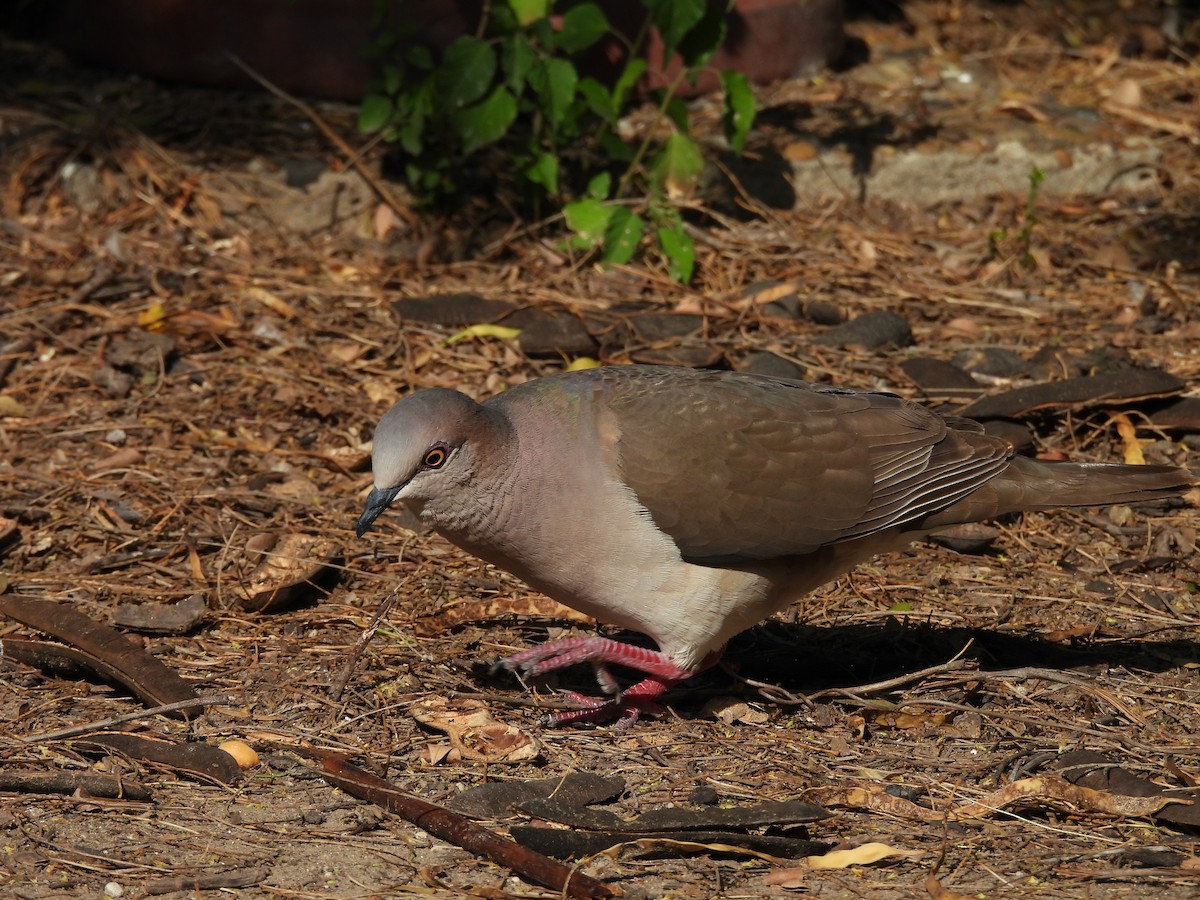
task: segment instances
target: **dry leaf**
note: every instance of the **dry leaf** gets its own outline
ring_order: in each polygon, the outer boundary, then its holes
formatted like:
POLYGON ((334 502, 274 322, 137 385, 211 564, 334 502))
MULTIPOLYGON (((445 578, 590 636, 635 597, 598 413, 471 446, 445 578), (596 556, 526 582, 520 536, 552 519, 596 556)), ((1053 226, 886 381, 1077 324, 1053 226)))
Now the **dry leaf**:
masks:
POLYGON ((706 703, 702 711, 702 715, 716 718, 728 724, 736 722, 753 725, 765 723, 770 720, 769 714, 761 710, 751 707, 748 703, 729 697, 716 697, 706 703))
POLYGON ((979 322, 970 317, 957 317, 947 322, 940 332, 947 337, 956 337, 977 340, 982 334, 983 330, 979 322))
POLYGON ((1143 97, 1142 90, 1138 82, 1132 79, 1126 78, 1117 83, 1108 98, 1110 103, 1125 107, 1137 107, 1142 105, 1143 97))
POLYGON ((924 880, 924 887, 929 894, 932 900, 973 900, 970 896, 943 887, 935 875, 931 874, 924 880))
POLYGON ((792 868, 775 870, 764 875, 762 880, 765 885, 786 888, 802 888, 809 879, 811 869, 804 867, 794 867, 792 868))
POLYGON ((804 800, 822 806, 836 806, 871 810, 918 821, 962 820, 988 817, 1011 806, 1067 808, 1072 811, 1101 813, 1122 817, 1137 817, 1151 815, 1172 803, 1188 801, 1167 797, 1127 797, 1074 785, 1057 776, 1048 775, 1028 778, 1013 782, 975 802, 944 810, 927 808, 887 793, 881 785, 875 784, 812 790, 804 793, 804 800))
POLYGON ((744 308, 747 302, 754 306, 760 306, 796 295, 799 289, 798 284, 792 280, 774 283, 767 283, 757 287, 749 289, 745 295, 742 303, 734 304, 739 308, 744 308))
POLYGON ((0 417, 25 417, 27 414, 26 408, 17 400, 13 397, 8 395, 0 395, 0 417))
POLYGON ((400 220, 393 209, 386 204, 380 203, 376 207, 373 219, 373 227, 375 239, 380 241, 384 240, 387 236, 401 224, 400 220))
POLYGON ((334 341, 323 344, 330 356, 345 364, 349 364, 358 360, 371 348, 365 341, 334 341))
POLYGON ((938 727, 944 725, 951 718, 951 714, 945 712, 927 713, 917 713, 894 711, 878 713, 873 720, 875 724, 888 726, 901 729, 913 729, 925 727, 938 727))
POLYGON ((987 796, 981 801, 951 810, 947 816, 953 820, 984 817, 1013 805, 1029 805, 1027 801, 1041 801, 1033 805, 1050 806, 1064 804, 1074 811, 1103 813, 1121 817, 1149 816, 1174 802, 1188 802, 1168 797, 1128 797, 1100 791, 1072 784, 1056 775, 1045 775, 1018 780, 987 796))
POLYGON ((298 311, 291 305, 274 294, 262 288, 256 287, 250 287, 245 289, 243 293, 248 298, 258 302, 289 320, 298 317, 298 311))
POLYGON ((422 725, 447 733, 451 745, 464 759, 490 763, 526 762, 535 759, 541 754, 541 744, 535 737, 515 727, 495 721, 483 702, 472 700, 451 700, 436 696, 423 699, 413 705, 412 714, 422 725))
POLYGON ((142 457, 141 451, 134 447, 127 447, 117 451, 105 458, 93 464, 87 470, 91 472, 98 472, 121 468, 128 468, 135 465, 141 461, 142 457))
POLYGON ((142 312, 137 315, 137 324, 141 327, 149 331, 161 331, 164 327, 164 322, 166 315, 164 304, 156 302, 142 312))
POLYGON ((365 378, 360 383, 360 387, 371 402, 376 404, 386 401, 394 401, 397 396, 396 386, 393 382, 377 378, 365 378))
POLYGON ((1124 448, 1123 458, 1125 463, 1131 465, 1146 465, 1142 447, 1142 442, 1138 439, 1135 427, 1125 413, 1119 413, 1111 416, 1111 421, 1116 425, 1117 431, 1123 442, 1124 448))
POLYGON ((1016 98, 1001 101, 996 108, 1000 111, 1012 113, 1018 118, 1041 123, 1049 121, 1049 116, 1031 100, 1020 98, 1016 98))
POLYGON ((503 340, 511 340, 517 338, 520 333, 520 329, 511 327, 491 324, 476 324, 463 329, 449 336, 442 343, 447 347, 467 339, 483 337, 491 337, 503 340))
MULTIPOLYGON (((340 550, 330 539, 294 533, 282 537, 267 556, 259 561, 250 576, 239 585, 240 605, 248 611, 265 612, 277 611, 328 592, 337 578, 340 550)), ((262 555, 260 551, 251 551, 252 559, 257 560, 262 555)))
POLYGON ((870 842, 851 849, 833 850, 821 856, 807 857, 807 864, 814 869, 835 869, 846 868, 853 865, 865 865, 892 857, 918 857, 926 855, 926 851, 900 849, 884 843, 870 842))
POLYGON ((445 607, 436 614, 418 619, 413 626, 414 633, 420 636, 437 636, 445 634, 449 630, 463 625, 509 619, 515 616, 528 616, 569 622, 594 623, 595 619, 538 594, 515 598, 495 597, 486 599, 461 601, 445 607))

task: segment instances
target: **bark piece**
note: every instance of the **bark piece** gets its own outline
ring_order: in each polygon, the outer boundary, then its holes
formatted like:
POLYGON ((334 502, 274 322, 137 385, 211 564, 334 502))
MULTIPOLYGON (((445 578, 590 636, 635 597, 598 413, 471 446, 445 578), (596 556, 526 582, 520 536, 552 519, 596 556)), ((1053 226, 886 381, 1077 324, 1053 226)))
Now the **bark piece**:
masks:
POLYGON ((633 834, 626 832, 580 832, 575 830, 516 824, 510 828, 510 835, 521 845, 554 858, 565 859, 588 857, 620 844, 635 843, 645 845, 647 851, 662 856, 688 856, 721 852, 725 847, 733 855, 739 850, 746 850, 776 857, 792 859, 823 854, 831 848, 829 844, 789 837, 721 832, 687 831, 650 834, 633 834))
POLYGON ((543 310, 529 310, 520 325, 521 330, 518 339, 522 352, 531 357, 563 357, 568 358, 594 354, 598 346, 596 339, 590 334, 584 324, 577 316, 567 313, 550 313, 543 310))
POLYGON ((913 345, 913 336, 907 320, 899 314, 888 310, 876 310, 862 315, 836 326, 814 339, 814 343, 827 346, 860 348, 874 350, 889 346, 901 348, 913 345))
POLYGON ((728 808, 711 807, 681 808, 670 807, 650 810, 631 819, 623 820, 610 811, 572 805, 555 796, 524 801, 518 807, 526 813, 576 828, 632 834, 669 830, 676 831, 692 829, 703 830, 789 825, 813 822, 833 815, 823 808, 798 800, 760 803, 752 806, 728 808))
POLYGON ((1166 806, 1154 813, 1156 819, 1182 825, 1200 826, 1200 788, 1167 788, 1133 774, 1102 754, 1087 750, 1077 750, 1066 753, 1059 757, 1057 765, 1061 776, 1072 783, 1096 790, 1127 797, 1155 798, 1159 797, 1191 800, 1191 804, 1176 803, 1166 806))
POLYGON ((198 593, 172 604, 143 603, 139 604, 122 604, 113 612, 113 622, 121 627, 144 633, 170 635, 182 635, 194 628, 207 614, 208 608, 204 595, 198 593))
POLYGON ((500 865, 507 867, 526 880, 561 892, 564 896, 588 900, 618 896, 623 892, 576 870, 561 864, 482 827, 447 809, 402 792, 389 782, 350 764, 343 755, 327 751, 305 750, 302 754, 319 761, 323 777, 331 784, 355 796, 381 806, 435 836, 475 854, 485 856, 500 865))
POLYGON ((606 777, 587 772, 574 772, 561 777, 523 781, 506 781, 492 782, 472 788, 454 797, 446 806, 457 812, 479 818, 497 818, 509 814, 513 807, 530 800, 553 797, 571 806, 580 807, 613 799, 625 790, 625 779, 618 777, 606 777))
POLYGON ((1070 409, 1119 404, 1177 394, 1186 388, 1185 382, 1173 375, 1159 369, 1130 369, 1098 375, 1084 376, 1022 387, 1001 393, 980 398, 961 410, 961 415, 976 419, 1005 417, 1012 418, 1040 409, 1070 409))
MULTIPOLYGON (((150 705, 157 706, 195 699, 196 695, 191 686, 163 663, 115 630, 94 620, 66 604, 3 594, 0 598, 0 613, 67 643, 67 647, 41 642, 26 642, 32 646, 21 648, 22 641, 6 640, 0 643, 0 655, 10 656, 32 665, 40 665, 36 660, 47 660, 52 667, 54 656, 67 656, 70 661, 117 683, 131 691, 150 705)), ((171 714, 187 720, 198 716, 201 711, 190 707, 171 714)))
POLYGON ((0 792, 73 795, 80 794, 96 798, 147 802, 153 799, 149 790, 143 785, 130 779, 104 774, 69 772, 26 772, 0 769, 0 792))
POLYGON ((399 300, 393 304, 393 310, 402 320, 429 324, 459 326, 494 322, 517 309, 513 304, 503 301, 484 298, 468 292, 440 295, 433 295, 423 298, 399 300))
POLYGON ((99 732, 75 741, 75 746, 114 750, 134 760, 153 763, 206 780, 221 784, 232 784, 241 780, 242 772, 233 756, 216 746, 199 742, 182 743, 161 737, 123 732, 99 732))

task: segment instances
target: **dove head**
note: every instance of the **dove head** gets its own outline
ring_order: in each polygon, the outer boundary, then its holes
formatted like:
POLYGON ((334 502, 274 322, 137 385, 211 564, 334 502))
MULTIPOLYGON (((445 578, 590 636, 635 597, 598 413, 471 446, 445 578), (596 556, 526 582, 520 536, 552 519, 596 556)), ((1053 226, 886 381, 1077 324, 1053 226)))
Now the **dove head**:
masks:
POLYGON ((426 505, 454 504, 456 492, 468 489, 491 454, 502 456, 504 419, 458 391, 435 388, 420 391, 399 401, 381 419, 374 434, 373 459, 374 486, 367 499, 365 508, 356 525, 356 532, 360 538, 393 502, 405 503, 420 517, 426 505))

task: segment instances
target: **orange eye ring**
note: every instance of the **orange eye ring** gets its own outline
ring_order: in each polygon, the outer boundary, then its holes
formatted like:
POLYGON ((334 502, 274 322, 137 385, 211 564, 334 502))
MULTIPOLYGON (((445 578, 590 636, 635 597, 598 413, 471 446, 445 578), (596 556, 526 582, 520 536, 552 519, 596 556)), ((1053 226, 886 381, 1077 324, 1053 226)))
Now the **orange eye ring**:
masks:
POLYGON ((429 469, 437 469, 442 467, 448 459, 449 454, 447 448, 439 444, 432 447, 427 450, 423 458, 422 463, 423 467, 429 469))

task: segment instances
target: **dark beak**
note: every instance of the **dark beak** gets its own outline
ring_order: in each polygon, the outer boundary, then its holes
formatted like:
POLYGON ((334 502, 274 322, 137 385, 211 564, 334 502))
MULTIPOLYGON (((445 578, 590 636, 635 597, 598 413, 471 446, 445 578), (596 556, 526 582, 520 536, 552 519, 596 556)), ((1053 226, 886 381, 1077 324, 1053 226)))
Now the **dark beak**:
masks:
POLYGON ((370 528, 376 519, 387 509, 401 489, 400 487, 385 489, 373 488, 367 498, 364 510, 356 524, 356 535, 361 538, 370 528))

